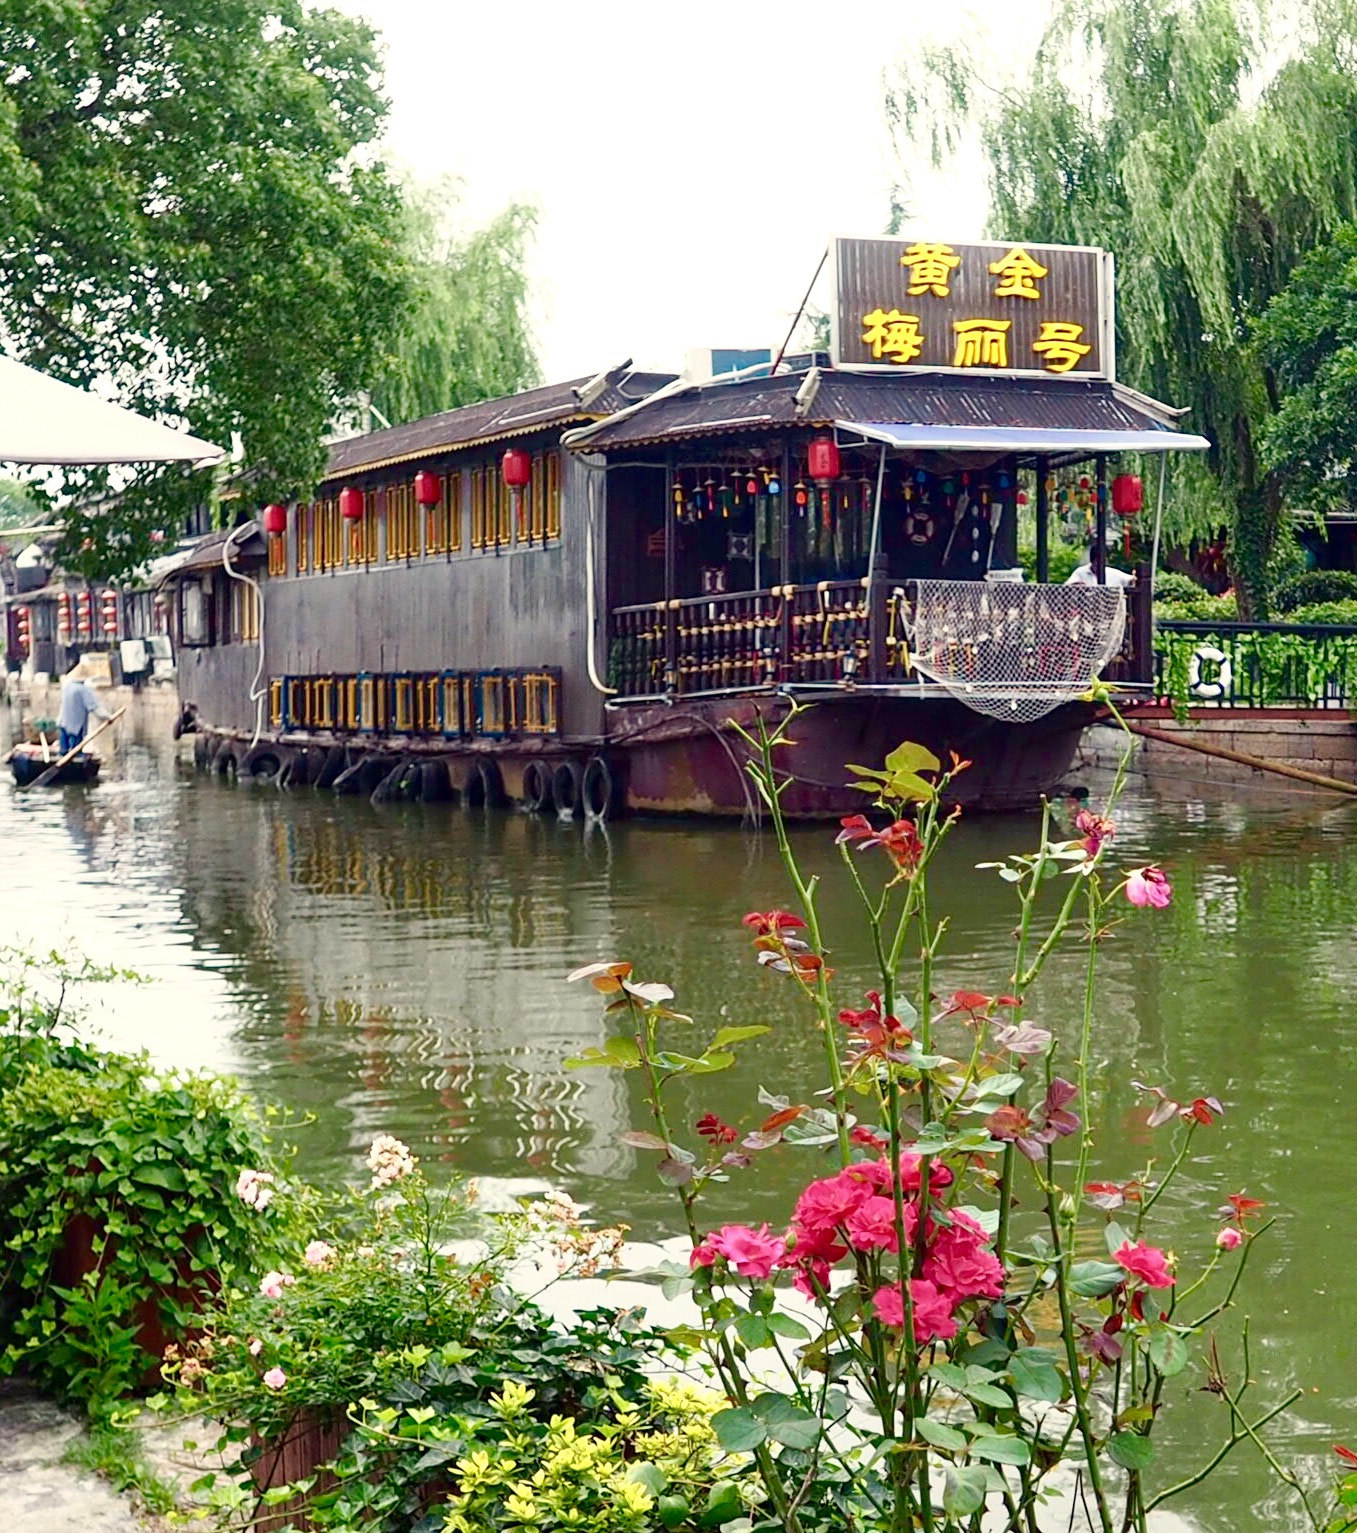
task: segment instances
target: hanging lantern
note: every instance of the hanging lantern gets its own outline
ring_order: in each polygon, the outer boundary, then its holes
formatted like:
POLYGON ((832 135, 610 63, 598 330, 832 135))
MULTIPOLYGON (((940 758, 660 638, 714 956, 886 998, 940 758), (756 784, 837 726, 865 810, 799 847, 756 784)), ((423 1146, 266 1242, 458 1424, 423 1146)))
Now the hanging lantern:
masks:
POLYGON ((265 506, 263 514, 263 524, 265 533, 270 536, 279 536, 285 534, 287 526, 287 512, 285 506, 275 503, 265 506))
POLYGON ((115 637, 118 631, 118 599, 115 592, 109 590, 104 592, 101 601, 101 613, 102 627, 106 636, 115 637))
POLYGON ((16 634, 18 646, 26 651, 30 648, 31 625, 30 620, 31 609, 25 605, 17 609, 16 618, 16 634))
POLYGON ((523 513, 523 493, 531 479, 531 460, 527 452, 520 448, 508 448, 501 459, 501 474, 504 485, 510 490, 513 508, 513 519, 521 539, 526 531, 523 513))
POLYGON ((1144 508, 1144 488, 1142 479, 1137 475, 1119 474, 1112 481, 1112 509, 1118 516, 1133 517, 1144 508))
POLYGON ((77 627, 79 632, 84 635, 88 635, 92 630, 91 603, 90 592, 81 590, 77 598, 77 627))
POLYGON ((814 438, 809 444, 808 455, 808 469, 810 478, 823 487, 840 477, 841 466, 839 449, 832 437, 826 435, 814 438))
POLYGON ((58 595, 58 621, 59 637, 65 642, 69 642, 72 623, 72 610, 70 594, 64 591, 58 595))
POLYGON ((438 476, 426 470, 422 470, 416 474, 414 482, 414 491, 417 504, 426 508, 436 506, 441 498, 441 484, 438 476))
POLYGON ((1028 496, 1026 491, 1020 489, 1017 494, 1016 501, 1019 506, 1026 506, 1028 503, 1028 496))
POLYGON ((354 522, 361 520, 364 514, 364 496, 360 490, 352 486, 346 486, 340 491, 339 504, 341 515, 347 521, 354 522))

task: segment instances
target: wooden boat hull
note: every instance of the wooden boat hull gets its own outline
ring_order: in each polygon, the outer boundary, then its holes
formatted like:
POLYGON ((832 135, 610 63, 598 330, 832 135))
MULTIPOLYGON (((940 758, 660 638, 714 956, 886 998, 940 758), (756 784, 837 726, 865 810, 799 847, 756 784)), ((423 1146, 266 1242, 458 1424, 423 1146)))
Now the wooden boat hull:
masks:
MULTIPOLYGON (((1069 703, 1031 724, 1011 724, 982 715, 949 698, 919 698, 863 693, 826 697, 805 710, 791 728, 795 746, 780 753, 780 761, 793 779, 783 794, 783 809, 790 818, 836 817, 864 810, 865 795, 851 788, 847 763, 878 767, 888 752, 905 740, 925 745, 946 764, 950 751, 973 764, 957 777, 952 796, 964 809, 987 812, 1030 811, 1063 778, 1075 756, 1081 734, 1097 712, 1091 704, 1069 703)), ((742 767, 749 751, 728 725, 731 721, 753 733, 761 716, 769 726, 785 715, 786 704, 774 699, 717 698, 620 706, 610 710, 610 737, 624 758, 626 808, 640 813, 744 814, 752 788, 742 767)))
MULTIPOLYGON (((58 757, 54 753, 49 760, 45 760, 39 747, 15 746, 9 759, 14 781, 21 787, 26 787, 35 781, 58 757)), ((100 758, 92 753, 83 752, 64 765, 49 782, 50 787, 77 784, 89 785, 97 780, 101 764, 100 758)))

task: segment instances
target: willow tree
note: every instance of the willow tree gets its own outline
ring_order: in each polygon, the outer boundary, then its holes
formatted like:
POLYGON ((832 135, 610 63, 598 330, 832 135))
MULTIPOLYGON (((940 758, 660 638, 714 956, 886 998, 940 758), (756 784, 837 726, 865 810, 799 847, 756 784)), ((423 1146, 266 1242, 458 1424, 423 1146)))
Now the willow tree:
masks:
POLYGON ((1283 33, 1269 30, 1261 0, 1061 0, 1024 78, 1008 85, 986 80, 973 59, 954 49, 913 61, 888 88, 887 110, 908 151, 944 163, 977 123, 988 162, 992 232, 1005 239, 1103 245, 1118 258, 1118 370, 1123 379, 1167 401, 1191 407, 1191 426, 1213 442, 1207 461, 1174 467, 1178 529, 1184 534, 1229 525, 1230 558, 1244 611, 1267 612, 1267 568, 1280 525, 1281 489, 1260 462, 1260 432, 1278 404, 1278 383, 1252 341, 1252 324, 1306 253, 1357 212, 1357 0, 1296 0, 1283 33))
POLYGON ((456 231, 456 202, 447 184, 408 195, 405 212, 405 248, 415 295, 392 345, 392 355, 370 396, 376 409, 393 424, 519 390, 537 383, 540 377, 529 325, 527 253, 536 218, 534 208, 512 203, 488 224, 465 235, 456 231))

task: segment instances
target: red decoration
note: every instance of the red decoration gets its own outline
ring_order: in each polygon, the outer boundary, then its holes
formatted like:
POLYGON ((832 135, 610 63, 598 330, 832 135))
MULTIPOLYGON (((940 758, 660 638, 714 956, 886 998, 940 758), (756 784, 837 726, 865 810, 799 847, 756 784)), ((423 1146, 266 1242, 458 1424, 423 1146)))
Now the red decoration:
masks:
POLYGON ((839 448, 831 436, 822 436, 812 439, 809 445, 808 456, 808 468, 810 477, 819 484, 826 485, 840 478, 841 465, 839 448))
POLYGON ((1142 479, 1138 476, 1122 474, 1115 477, 1112 484, 1112 506, 1115 513, 1121 516, 1131 517, 1139 513, 1144 507, 1144 488, 1142 479))
POLYGON ((1017 505, 1024 506, 1028 504, 1028 496, 1025 490, 1019 490, 1016 497, 1017 505))
POLYGON ((501 471, 504 484, 511 489, 520 491, 529 484, 531 477, 531 458, 522 448, 510 448, 504 453, 501 464, 501 471))
POLYGON ((341 515, 346 521, 359 521, 364 516, 364 497, 361 491, 355 487, 347 486, 340 491, 339 504, 341 515))
POLYGON ((271 536, 278 536, 286 533, 287 523, 287 512, 285 506, 275 503, 265 506, 263 514, 263 524, 265 533, 271 536))
POLYGON ((414 482, 415 499, 421 507, 430 507, 437 505, 441 498, 441 484, 438 476, 428 471, 421 471, 416 474, 414 482))

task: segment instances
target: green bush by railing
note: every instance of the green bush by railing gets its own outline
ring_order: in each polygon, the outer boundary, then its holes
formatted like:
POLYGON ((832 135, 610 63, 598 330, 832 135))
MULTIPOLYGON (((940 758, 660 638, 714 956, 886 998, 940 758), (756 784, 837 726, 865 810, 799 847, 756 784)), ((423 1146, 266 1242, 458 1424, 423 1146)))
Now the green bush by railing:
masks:
POLYGON ((1159 624, 1155 633, 1156 690, 1180 711, 1199 706, 1345 708, 1357 706, 1357 626, 1278 624, 1244 625, 1191 622, 1159 624))

